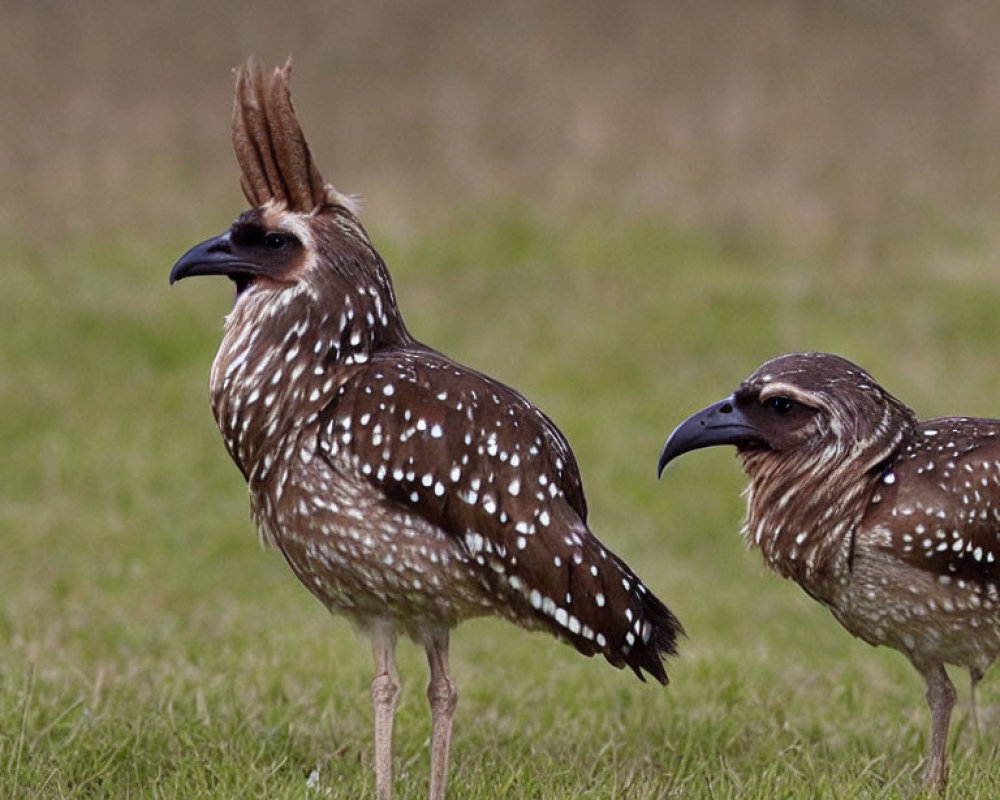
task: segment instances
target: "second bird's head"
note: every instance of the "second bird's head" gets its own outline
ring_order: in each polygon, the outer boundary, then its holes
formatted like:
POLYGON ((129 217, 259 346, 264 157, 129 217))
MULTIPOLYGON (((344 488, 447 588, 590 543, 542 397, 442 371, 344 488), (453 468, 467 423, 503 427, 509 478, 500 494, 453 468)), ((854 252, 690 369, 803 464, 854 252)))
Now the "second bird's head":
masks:
POLYGON ((734 445, 750 477, 763 465, 792 469, 798 466, 815 470, 848 458, 863 458, 862 469, 874 468, 889 455, 916 420, 912 412, 878 384, 863 368, 841 357, 825 353, 799 353, 780 356, 763 364, 739 385, 734 393, 690 416, 670 434, 659 457, 658 474, 674 459, 692 450, 719 445, 734 445))

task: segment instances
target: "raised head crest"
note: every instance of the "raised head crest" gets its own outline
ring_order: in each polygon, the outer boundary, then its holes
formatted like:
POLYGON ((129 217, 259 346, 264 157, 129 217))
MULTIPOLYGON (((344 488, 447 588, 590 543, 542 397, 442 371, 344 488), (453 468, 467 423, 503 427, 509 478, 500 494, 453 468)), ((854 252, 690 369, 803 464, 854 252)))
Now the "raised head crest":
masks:
POLYGON ((242 189, 249 202, 256 208, 271 201, 285 204, 289 210, 308 214, 323 205, 327 197, 322 177, 313 162, 309 149, 294 112, 288 83, 291 71, 291 59, 268 74, 258 58, 252 56, 237 69, 233 121, 233 144, 240 169, 242 189))

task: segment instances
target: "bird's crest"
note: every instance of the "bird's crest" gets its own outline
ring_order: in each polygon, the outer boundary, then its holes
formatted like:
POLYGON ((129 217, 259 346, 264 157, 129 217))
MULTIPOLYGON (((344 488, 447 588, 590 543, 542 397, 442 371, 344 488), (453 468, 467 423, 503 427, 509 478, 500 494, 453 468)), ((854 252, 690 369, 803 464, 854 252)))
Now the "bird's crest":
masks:
POLYGON ((314 163, 292 105, 289 87, 291 59, 268 75, 259 59, 252 56, 236 70, 235 95, 232 135, 235 152, 241 171, 241 185, 246 198, 255 208, 270 202, 283 204, 292 212, 311 213, 324 205, 333 189, 325 186, 322 178, 314 163))

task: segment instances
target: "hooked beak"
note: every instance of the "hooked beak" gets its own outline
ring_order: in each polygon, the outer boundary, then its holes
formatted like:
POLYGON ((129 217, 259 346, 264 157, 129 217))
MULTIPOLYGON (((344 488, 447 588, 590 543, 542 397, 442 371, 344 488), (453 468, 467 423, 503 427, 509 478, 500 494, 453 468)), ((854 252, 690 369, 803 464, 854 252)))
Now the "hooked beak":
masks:
POLYGON ((251 278, 261 272, 261 267, 238 257, 233 252, 230 239, 230 231, 196 245, 189 250, 174 264, 169 277, 170 284, 187 277, 209 275, 223 275, 232 279, 238 286, 247 284, 251 278))
POLYGON ((763 443, 764 439, 759 431, 749 420, 736 403, 734 397, 730 396, 692 415, 678 426, 669 436, 661 453, 658 464, 659 477, 668 463, 683 454, 697 449, 720 445, 730 445, 743 446, 763 443))

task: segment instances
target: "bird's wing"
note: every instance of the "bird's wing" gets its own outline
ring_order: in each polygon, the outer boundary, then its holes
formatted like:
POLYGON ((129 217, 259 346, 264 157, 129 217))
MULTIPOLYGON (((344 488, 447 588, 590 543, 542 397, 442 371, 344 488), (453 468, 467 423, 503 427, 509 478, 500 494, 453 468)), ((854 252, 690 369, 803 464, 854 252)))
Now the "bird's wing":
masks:
POLYGON ((984 585, 1000 582, 1000 421, 965 418, 937 418, 920 423, 914 436, 882 479, 874 512, 883 521, 882 528, 891 534, 885 546, 913 566, 948 579, 974 581, 984 585))
POLYGON ((425 502, 418 503, 433 522, 455 513, 445 511, 443 498, 465 488, 480 495, 479 507, 483 508, 482 496, 489 495, 505 506, 492 513, 488 502, 483 510, 492 518, 540 516, 544 505, 539 495, 561 499, 585 523, 588 509, 576 460, 563 434, 543 412, 510 387, 448 360, 431 350, 377 355, 355 372, 329 411, 344 426, 352 427, 350 450, 358 459, 360 471, 398 499, 410 498, 415 491, 425 502), (534 486, 520 485, 523 475, 534 475, 534 486))
POLYGON ((480 565, 485 582, 512 607, 515 616, 546 627, 587 655, 602 652, 613 664, 643 668, 665 681, 659 653, 673 651, 678 623, 625 564, 594 537, 586 526, 586 503, 577 464, 568 443, 551 420, 514 390, 429 350, 378 355, 355 371, 321 418, 321 452, 350 455, 353 469, 381 489, 389 500, 416 512, 459 541, 473 563, 480 565))

